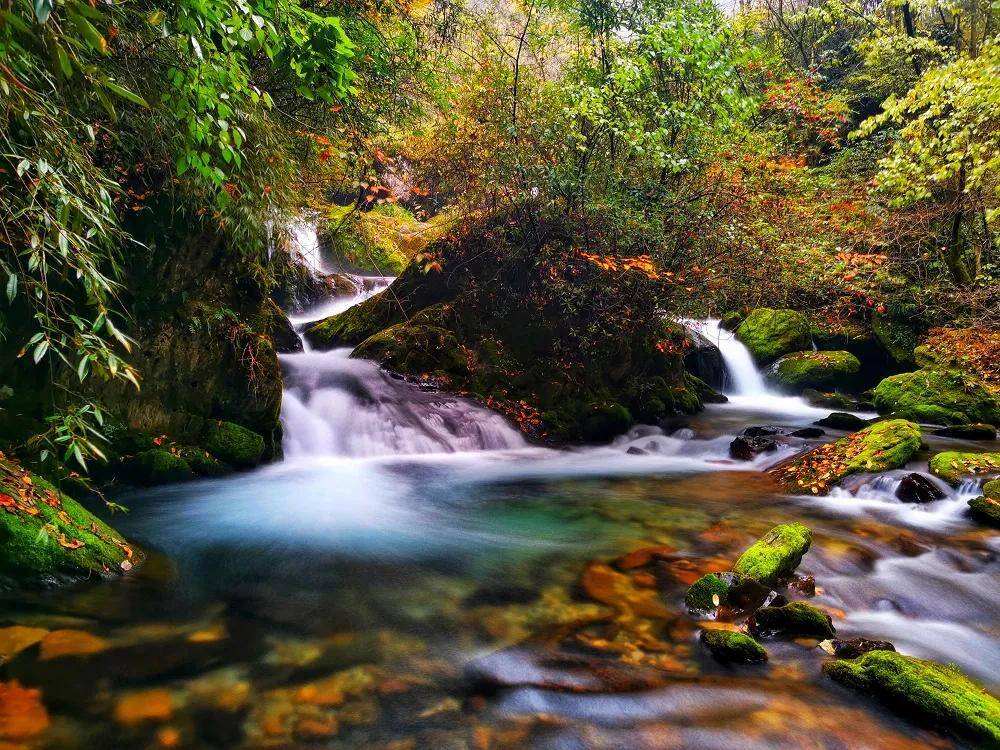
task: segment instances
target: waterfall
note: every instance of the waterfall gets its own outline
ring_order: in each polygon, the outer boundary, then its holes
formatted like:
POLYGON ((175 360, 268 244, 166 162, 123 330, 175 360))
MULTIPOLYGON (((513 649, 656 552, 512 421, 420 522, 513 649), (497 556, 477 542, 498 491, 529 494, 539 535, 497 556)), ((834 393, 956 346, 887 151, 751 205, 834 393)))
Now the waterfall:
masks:
MULTIPOLYGON (((308 346, 304 352, 281 355, 286 381, 281 411, 284 434, 283 451, 288 458, 329 456, 362 457, 447 453, 524 447, 526 443, 520 433, 500 415, 467 400, 417 386, 386 373, 374 362, 350 358, 350 348, 321 352, 309 351, 308 346)), ((335 299, 293 321, 301 328, 306 323, 347 309, 383 289, 391 279, 358 279, 360 292, 355 297, 335 299)))
POLYGON ((734 333, 722 329, 718 319, 709 319, 701 321, 683 321, 686 326, 695 330, 718 347, 727 371, 728 383, 727 394, 732 396, 755 397, 775 395, 768 390, 763 377, 747 348, 736 338, 734 333))
POLYGON ((315 274, 321 274, 327 272, 322 261, 320 247, 315 222, 306 218, 300 218, 291 222, 288 227, 294 247, 303 264, 315 274))

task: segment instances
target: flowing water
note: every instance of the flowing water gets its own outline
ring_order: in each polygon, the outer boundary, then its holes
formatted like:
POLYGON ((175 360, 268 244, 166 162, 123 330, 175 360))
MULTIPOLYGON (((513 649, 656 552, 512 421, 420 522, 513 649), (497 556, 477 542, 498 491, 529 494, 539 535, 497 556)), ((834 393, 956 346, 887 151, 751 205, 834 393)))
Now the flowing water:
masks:
MULTIPOLYGON (((698 328, 719 343, 730 374, 730 403, 710 407, 671 433, 640 426, 605 446, 557 450, 530 445, 503 419, 476 404, 399 380, 343 351, 285 354, 285 461, 232 477, 142 491, 123 499, 132 512, 114 519, 121 530, 153 553, 134 577, 45 591, 2 594, 2 623, 65 631, 75 656, 27 649, 0 669, 41 691, 53 723, 44 737, 48 747, 71 748, 567 748, 953 748, 952 742, 904 723, 870 701, 830 683, 819 670, 826 657, 814 641, 769 641, 767 666, 723 667, 706 656, 696 639, 701 623, 682 607, 685 589, 704 572, 726 570, 742 550, 775 523, 798 520, 814 529, 815 540, 798 573, 816 579, 815 602, 831 614, 840 635, 891 639, 902 652, 956 664, 995 691, 1000 688, 998 536, 969 522, 963 506, 976 487, 945 488, 945 498, 925 505, 907 505, 894 497, 902 472, 856 478, 824 499, 780 495, 762 469, 818 441, 797 440, 748 464, 729 459, 728 444, 747 425, 805 426, 826 412, 769 391, 743 346, 709 320, 698 328), (606 566, 621 554, 656 547, 641 573, 626 575, 606 566)), ((932 449, 964 446, 960 441, 928 438, 932 449)), ((352 303, 382 286, 372 280, 352 303)), ((925 453, 908 470, 926 470, 925 453)))

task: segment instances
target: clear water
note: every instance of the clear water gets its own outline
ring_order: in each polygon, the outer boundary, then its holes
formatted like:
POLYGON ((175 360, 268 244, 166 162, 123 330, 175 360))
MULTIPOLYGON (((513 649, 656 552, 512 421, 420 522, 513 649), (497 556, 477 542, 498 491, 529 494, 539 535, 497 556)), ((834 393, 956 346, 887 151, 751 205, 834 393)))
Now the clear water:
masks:
POLYGON ((605 446, 559 451, 528 445, 502 419, 470 402, 419 389, 337 351, 286 356, 286 461, 236 476, 146 491, 122 499, 132 510, 114 522, 152 555, 134 577, 52 590, 2 593, 2 624, 80 631, 103 639, 94 653, 48 659, 34 646, 0 667, 4 677, 40 689, 52 723, 35 745, 58 748, 194 747, 199 748, 903 748, 952 747, 952 742, 902 722, 864 698, 832 685, 819 670, 826 656, 813 642, 767 641, 770 663, 761 667, 723 667, 706 656, 697 641, 700 623, 683 609, 684 590, 705 571, 726 569, 744 547, 776 523, 797 520, 812 526, 816 539, 799 572, 817 580, 816 603, 830 612, 841 635, 890 639, 901 651, 959 665, 995 691, 999 688, 1000 537, 971 523, 962 511, 969 487, 928 506, 900 508, 892 493, 899 477, 865 478, 824 500, 780 495, 762 470, 801 445, 742 464, 728 459, 728 443, 745 425, 766 422, 799 426, 813 419, 793 398, 762 412, 758 402, 713 406, 671 435, 653 427, 639 427, 605 446), (645 547, 660 547, 660 560, 602 606, 582 580, 619 555, 645 547), (658 604, 639 613, 633 602, 643 591, 658 604))

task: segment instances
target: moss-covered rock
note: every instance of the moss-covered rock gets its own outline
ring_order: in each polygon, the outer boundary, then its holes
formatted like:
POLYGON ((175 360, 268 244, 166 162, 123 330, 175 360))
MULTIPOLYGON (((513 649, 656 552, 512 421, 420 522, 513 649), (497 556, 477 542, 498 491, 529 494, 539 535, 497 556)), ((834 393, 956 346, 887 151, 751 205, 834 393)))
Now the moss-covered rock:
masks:
POLYGON ((179 455, 199 477, 217 477, 230 473, 233 469, 227 464, 221 461, 202 448, 189 446, 179 449, 179 455))
POLYGON ((620 404, 614 403, 600 403, 591 405, 583 424, 583 435, 586 440, 593 442, 602 442, 622 434, 634 423, 633 417, 627 408, 620 404))
POLYGON ((1000 453, 985 453, 946 451, 934 455, 929 462, 929 468, 931 473, 949 483, 955 485, 959 484, 962 480, 975 476, 1000 476, 1000 453))
POLYGON ((1000 527, 1000 499, 986 495, 968 500, 968 506, 973 517, 982 522, 995 527, 1000 527))
POLYGON ((739 576, 767 585, 774 585, 781 577, 791 575, 800 563, 803 556, 810 548, 812 537, 810 528, 798 523, 790 523, 776 526, 743 553, 733 567, 733 572, 739 576))
POLYGON ((708 573, 691 585, 685 595, 685 604, 689 610, 709 612, 713 610, 718 606, 713 597, 718 597, 719 604, 725 604, 730 586, 733 578, 732 574, 708 573))
POLYGON ((1000 702, 956 669, 890 651, 874 650, 852 660, 829 661, 823 668, 827 675, 844 685, 873 695, 904 717, 919 724, 972 740, 980 747, 1000 747, 1000 702))
POLYGON ((462 374, 468 371, 468 357, 453 332, 444 327, 442 309, 439 305, 427 308, 408 321, 393 325, 365 339, 355 349, 351 356, 376 360, 392 371, 407 374, 462 374))
POLYGON ((826 417, 816 421, 815 424, 833 429, 849 431, 854 431, 863 429, 868 426, 869 422, 849 412, 833 412, 826 417))
POLYGON ((879 343, 895 362, 901 365, 912 365, 914 361, 914 350, 917 345, 920 334, 919 328, 904 315, 898 314, 874 314, 871 323, 872 330, 879 343))
POLYGON ((996 499, 1000 500, 1000 479, 996 479, 984 483, 982 490, 985 497, 996 499))
POLYGON ((24 471, 19 465, 0 454, 0 574, 28 578, 58 574, 83 575, 127 572, 142 553, 126 543, 121 535, 71 498, 40 477, 24 471))
POLYGON ((791 638, 806 637, 821 639, 831 638, 836 634, 830 617, 813 605, 803 602, 792 602, 778 607, 764 607, 757 610, 752 617, 752 628, 755 633, 778 635, 791 638))
POLYGON ((925 404, 918 404, 902 407, 892 412, 888 416, 894 419, 904 419, 921 424, 934 425, 951 425, 960 424, 968 421, 968 417, 964 414, 937 405, 925 404))
POLYGON ((721 316, 719 325, 722 330, 731 331, 735 331, 743 320, 745 315, 738 311, 728 311, 721 316))
POLYGON ((193 479, 196 475, 190 464, 183 458, 167 450, 159 448, 153 448, 123 459, 123 469, 124 477, 129 483, 150 486, 180 482, 193 479))
POLYGON ((903 467, 920 450, 921 436, 919 425, 905 420, 887 420, 846 436, 838 441, 818 447, 771 470, 788 491, 798 494, 826 494, 832 485, 851 474, 862 472, 882 472, 903 467))
POLYGON ((715 659, 723 663, 736 663, 759 664, 767 661, 767 654, 763 646, 746 634, 736 631, 717 629, 708 629, 702 631, 700 639, 715 659))
POLYGON ((788 391, 799 392, 807 388, 819 388, 848 385, 852 377, 860 371, 860 361, 852 354, 846 351, 802 351, 782 356, 768 369, 766 376, 769 381, 788 391))
POLYGON ((206 424, 202 440, 205 449, 219 460, 240 468, 251 468, 260 462, 265 446, 263 437, 253 431, 232 422, 212 420, 206 424))
POLYGON ((997 439, 997 430, 996 426, 980 423, 972 424, 959 424, 942 428, 934 431, 934 434, 940 436, 967 440, 984 441, 991 441, 997 439))
POLYGON ((873 399, 876 409, 881 413, 898 412, 911 407, 934 406, 952 413, 957 422, 984 422, 990 424, 1000 424, 1000 397, 978 378, 952 370, 923 370, 895 375, 882 380, 874 390, 873 399))
POLYGON ((809 403, 815 406, 847 411, 869 411, 874 409, 873 405, 869 402, 853 396, 836 392, 825 392, 808 388, 803 390, 801 395, 809 403))
POLYGON ((736 329, 735 335, 749 350, 759 364, 767 364, 786 354, 811 348, 811 333, 808 319, 802 314, 794 310, 782 309, 758 308, 749 313, 736 329))

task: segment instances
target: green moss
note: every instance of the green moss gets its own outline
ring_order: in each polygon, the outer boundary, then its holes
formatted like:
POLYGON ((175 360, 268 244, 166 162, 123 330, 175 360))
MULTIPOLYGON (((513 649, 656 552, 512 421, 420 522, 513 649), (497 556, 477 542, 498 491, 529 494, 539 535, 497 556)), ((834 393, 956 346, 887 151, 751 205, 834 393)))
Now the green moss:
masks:
POLYGON ((704 611, 713 611, 717 606, 713 600, 713 596, 718 596, 720 604, 726 604, 730 583, 719 573, 710 573, 703 576, 690 586, 685 596, 685 604, 689 610, 704 611))
POLYGON ((983 496, 1000 500, 1000 479, 996 479, 985 483, 982 488, 983 496))
POLYGON ((952 425, 968 423, 968 417, 964 414, 940 406, 927 404, 918 404, 910 406, 906 406, 892 412, 889 416, 898 419, 904 419, 922 424, 939 425, 952 425))
POLYGON ((465 352, 453 332, 442 326, 445 316, 441 305, 436 305, 422 311, 408 321, 391 326, 364 340, 355 349, 351 356, 376 360, 389 369, 399 373, 415 375, 430 374, 465 373, 468 367, 468 360, 465 352))
POLYGON ((753 616, 755 631, 763 633, 779 634, 788 638, 805 637, 824 639, 833 637, 835 633, 830 617, 813 605, 803 602, 793 602, 779 607, 764 607, 756 611, 753 616))
POLYGON ((259 463, 264 450, 264 440, 262 436, 240 425, 225 421, 211 421, 206 424, 202 439, 204 448, 217 458, 236 467, 247 468, 255 466, 259 463))
POLYGON ((917 723, 973 740, 983 747, 1000 747, 1000 702, 955 668, 947 667, 890 651, 871 651, 855 659, 828 662, 823 668, 830 677, 847 686, 873 695, 904 717, 917 723))
POLYGON ((903 317, 877 314, 873 316, 871 325, 873 333, 881 346, 898 364, 912 364, 914 360, 914 350, 918 342, 919 333, 914 326, 907 323, 903 317))
POLYGON ((992 441, 997 439, 997 431, 996 426, 979 423, 964 423, 935 430, 935 434, 947 437, 969 440, 984 441, 992 441))
POLYGON ((785 389, 797 392, 807 388, 819 388, 845 385, 860 369, 860 361, 852 354, 845 351, 802 351, 783 356, 770 368, 767 374, 768 379, 785 389))
POLYGON ((962 416, 964 422, 973 421, 1000 425, 1000 398, 981 381, 974 377, 957 371, 924 369, 892 376, 881 381, 875 389, 873 401, 876 408, 880 413, 898 412, 909 407, 935 406, 962 416))
POLYGON ((632 416, 628 409, 621 404, 611 403, 591 404, 583 423, 583 435, 586 440, 594 442, 602 442, 622 434, 634 423, 632 416))
POLYGON ((765 585, 774 585, 780 577, 792 574, 811 545, 812 536, 810 529, 798 522, 776 526, 743 553, 737 561, 733 568, 734 573, 765 585))
POLYGON ((717 660, 724 663, 743 663, 758 664, 767 661, 767 654, 763 646, 752 638, 740 632, 717 629, 702 630, 700 640, 717 660))
POLYGON ((831 486, 850 474, 862 472, 881 472, 903 467, 920 450, 921 434, 919 426, 906 420, 885 420, 834 442, 823 445, 798 457, 784 465, 772 470, 788 491, 799 494, 826 494, 831 486))
POLYGON ((735 331, 743 320, 744 318, 743 314, 738 311, 728 311, 721 316, 719 327, 727 331, 735 331))
POLYGON ((1000 527, 1000 498, 985 496, 978 497, 968 500, 968 505, 973 516, 977 519, 983 522, 996 527, 1000 527))
POLYGON ((123 466, 126 479, 131 483, 149 486, 186 481, 194 478, 195 474, 188 462, 179 456, 161 448, 153 448, 123 459, 123 466))
POLYGON ((122 536, 71 498, 37 476, 31 477, 4 459, 0 464, 0 494, 14 501, 0 511, 0 573, 31 577, 63 572, 84 575, 95 573, 120 572, 131 568, 132 563, 126 549, 136 555, 125 543, 122 536), (17 492, 19 488, 27 491, 27 500, 17 492), (32 484, 25 484, 23 476, 29 476, 32 484))
POLYGON ((339 346, 354 346, 387 327, 399 321, 399 312, 393 309, 386 291, 382 291, 343 312, 324 319, 305 329, 302 336, 316 349, 328 349, 339 346))
POLYGON ((954 485, 972 476, 992 476, 1000 475, 1000 453, 983 453, 948 451, 934 455, 929 462, 930 473, 954 485))
POLYGON ((759 308, 754 310, 740 323, 735 332, 736 337, 744 344, 759 363, 769 363, 781 356, 792 352, 805 350, 811 347, 811 335, 809 322, 805 316, 793 310, 782 309, 759 308))
POLYGON ((231 467, 220 461, 203 449, 188 446, 180 449, 180 456, 191 468, 198 475, 204 477, 214 477, 223 475, 232 471, 231 467))

